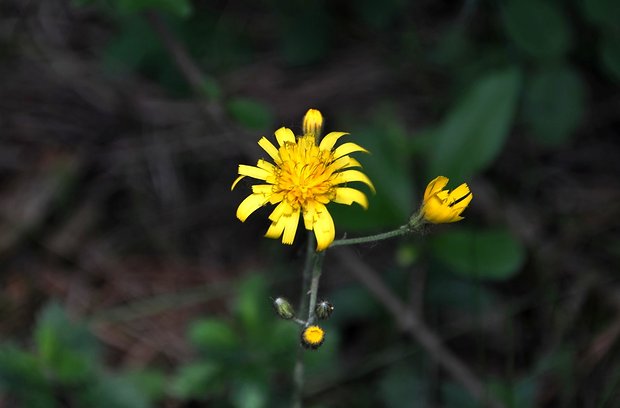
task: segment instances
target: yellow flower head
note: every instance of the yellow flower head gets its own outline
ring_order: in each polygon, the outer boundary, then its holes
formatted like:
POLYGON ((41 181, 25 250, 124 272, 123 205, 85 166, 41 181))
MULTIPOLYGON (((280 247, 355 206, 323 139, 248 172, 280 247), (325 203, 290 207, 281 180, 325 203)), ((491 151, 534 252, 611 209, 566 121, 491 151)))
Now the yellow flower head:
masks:
POLYGON ((314 325, 305 327, 301 333, 301 344, 306 348, 316 349, 321 346, 324 341, 325 335, 324 331, 321 327, 314 325))
POLYGON ((347 142, 334 149, 336 142, 348 133, 342 132, 330 132, 317 144, 318 132, 322 125, 322 117, 319 111, 310 109, 304 119, 305 135, 296 137, 290 129, 283 127, 275 132, 278 148, 263 136, 258 143, 272 159, 274 164, 260 158, 256 166, 239 165, 238 171, 239 177, 233 182, 232 190, 240 180, 247 176, 265 182, 252 186, 252 193, 239 205, 236 215, 243 222, 255 211, 268 203, 277 205, 269 217, 272 223, 265 236, 276 239, 282 236, 283 244, 292 244, 301 216, 306 230, 313 230, 317 241, 317 252, 327 248, 335 238, 335 225, 325 205, 331 202, 349 205, 355 202, 365 208, 369 207, 365 193, 346 185, 350 182, 361 182, 368 185, 374 193, 374 186, 367 176, 359 170, 355 169, 361 167, 360 163, 348 154, 355 152, 368 152, 356 143, 347 142))
POLYGON ((424 219, 428 222, 437 224, 440 223, 449 223, 459 221, 463 219, 460 215, 472 200, 473 196, 467 184, 463 183, 451 192, 443 189, 447 184, 449 179, 443 176, 439 176, 430 182, 425 191, 421 212, 424 219))

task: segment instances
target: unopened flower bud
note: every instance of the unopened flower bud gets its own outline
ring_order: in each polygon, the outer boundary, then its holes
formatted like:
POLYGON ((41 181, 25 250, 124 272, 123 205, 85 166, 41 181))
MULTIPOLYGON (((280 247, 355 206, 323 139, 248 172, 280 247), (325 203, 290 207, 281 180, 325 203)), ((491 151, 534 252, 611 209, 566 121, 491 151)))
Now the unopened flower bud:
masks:
POLYGON ((293 307, 288 300, 282 297, 278 297, 273 301, 273 305, 276 312, 282 319, 289 320, 295 316, 295 312, 293 307))
POLYGON ((323 320, 328 319, 331 315, 334 309, 334 306, 329 302, 325 300, 323 300, 316 304, 315 311, 316 316, 321 320, 323 320))
POLYGON ((302 129, 304 135, 311 134, 315 135, 318 139, 321 133, 323 125, 323 117, 320 111, 315 109, 309 109, 305 115, 303 121, 302 129))

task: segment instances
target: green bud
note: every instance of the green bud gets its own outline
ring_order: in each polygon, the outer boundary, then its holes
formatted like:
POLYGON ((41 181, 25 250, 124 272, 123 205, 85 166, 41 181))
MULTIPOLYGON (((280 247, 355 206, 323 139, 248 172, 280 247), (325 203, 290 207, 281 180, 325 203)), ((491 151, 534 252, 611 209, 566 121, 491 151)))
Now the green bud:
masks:
POLYGON ((273 306, 280 318, 287 320, 291 319, 295 316, 295 312, 293 307, 288 300, 282 297, 277 297, 273 302, 273 306))
POLYGON ((318 318, 322 320, 328 319, 331 315, 334 309, 334 306, 329 302, 325 300, 321 300, 323 301, 318 302, 315 308, 315 313, 318 318))

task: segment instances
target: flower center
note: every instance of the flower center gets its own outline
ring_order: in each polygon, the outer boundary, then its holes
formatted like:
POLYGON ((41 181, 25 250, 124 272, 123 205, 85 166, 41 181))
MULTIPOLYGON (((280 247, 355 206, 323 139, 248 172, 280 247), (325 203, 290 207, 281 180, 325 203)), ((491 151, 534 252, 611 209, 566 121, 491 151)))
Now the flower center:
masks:
POLYGON ((281 148, 281 156, 287 156, 291 160, 284 160, 278 173, 276 186, 278 191, 285 193, 285 198, 294 208, 307 207, 309 202, 317 201, 323 203, 328 203, 333 190, 330 178, 333 172, 327 168, 331 158, 330 152, 320 150, 316 143, 313 135, 306 135, 298 138, 297 143, 289 143, 281 148))

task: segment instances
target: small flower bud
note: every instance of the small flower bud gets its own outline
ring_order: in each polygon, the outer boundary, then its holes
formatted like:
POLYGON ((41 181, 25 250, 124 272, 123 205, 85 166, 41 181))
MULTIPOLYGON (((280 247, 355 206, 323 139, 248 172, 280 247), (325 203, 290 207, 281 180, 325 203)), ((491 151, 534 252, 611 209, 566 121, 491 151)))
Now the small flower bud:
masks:
POLYGON ((293 318, 295 314, 294 308, 286 298, 278 297, 273 301, 273 305, 276 312, 281 319, 289 320, 293 318))
POLYGON ((321 320, 323 320, 328 319, 331 315, 334 309, 334 306, 329 302, 325 300, 323 300, 318 303, 317 304, 315 308, 315 313, 317 317, 321 320))
POLYGON ((324 340, 325 336, 324 330, 320 327, 315 325, 311 325, 304 328, 301 334, 301 344, 304 348, 316 350, 321 346, 324 340))
POLYGON ((311 134, 315 135, 318 139, 321 133, 323 125, 323 117, 320 111, 315 109, 309 109, 305 115, 303 121, 302 129, 304 135, 311 134))

